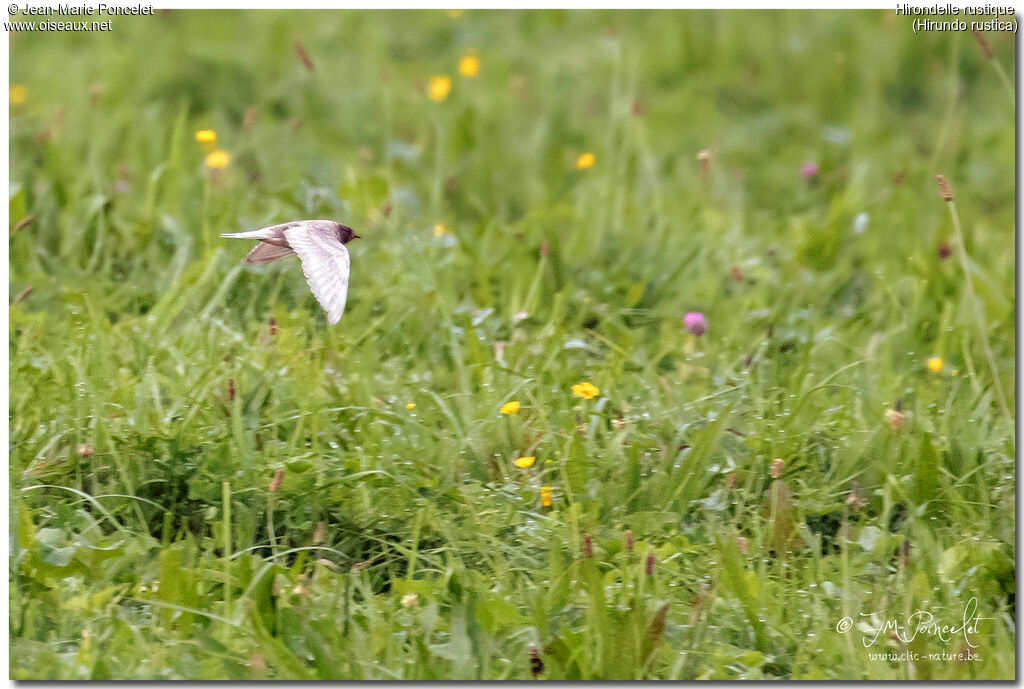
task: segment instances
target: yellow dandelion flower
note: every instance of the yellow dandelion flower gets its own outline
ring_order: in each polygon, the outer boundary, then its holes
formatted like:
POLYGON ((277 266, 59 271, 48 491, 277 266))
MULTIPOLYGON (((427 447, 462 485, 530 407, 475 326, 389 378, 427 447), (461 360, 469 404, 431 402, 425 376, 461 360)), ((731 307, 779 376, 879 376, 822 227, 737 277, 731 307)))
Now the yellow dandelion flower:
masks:
POLYGON ((928 370, 933 373, 937 373, 941 371, 943 367, 944 363, 942 358, 937 356, 933 356, 927 360, 926 365, 928 370))
POLYGON ((532 456, 528 456, 526 457, 521 457, 515 460, 514 461, 515 466, 519 468, 528 468, 532 466, 536 461, 536 457, 532 456))
POLYGON ((439 102, 445 100, 448 96, 451 90, 451 78, 443 75, 436 75, 430 78, 427 88, 427 93, 430 99, 439 102))
POLYGON ((551 486, 545 486, 547 485, 541 487, 540 491, 541 503, 543 507, 551 507, 552 503, 551 497, 552 493, 551 486))
POLYGON ((577 169, 581 170, 585 170, 593 166, 596 161, 596 157, 593 153, 587 152, 577 156, 576 165, 577 169))
POLYGON ((480 65, 480 59, 474 54, 470 53, 462 57, 459 62, 458 69, 460 74, 465 77, 470 78, 474 77, 479 73, 480 65))
POLYGON ((207 129, 199 130, 195 133, 195 140, 200 143, 205 153, 210 154, 216 150, 216 143, 217 137, 215 131, 207 129))
POLYGON ((22 85, 16 84, 9 87, 9 103, 12 105, 18 105, 24 102, 27 97, 27 89, 22 85))
POLYGON ((228 164, 230 160, 230 154, 222 150, 215 150, 206 157, 205 163, 207 167, 213 170, 217 170, 224 169, 228 164))
POLYGON ((520 402, 512 400, 508 402, 501 406, 500 410, 500 414, 513 415, 517 414, 520 408, 520 402))
POLYGON ((595 386, 587 381, 572 385, 572 392, 574 396, 577 396, 587 400, 592 399, 600 394, 600 390, 595 386))
POLYGON ((413 402, 410 402, 405 405, 406 409, 410 410, 415 409, 417 405, 413 402))
POLYGON ((436 237, 441 237, 450 232, 445 225, 441 224, 436 224, 433 228, 433 235, 436 237))

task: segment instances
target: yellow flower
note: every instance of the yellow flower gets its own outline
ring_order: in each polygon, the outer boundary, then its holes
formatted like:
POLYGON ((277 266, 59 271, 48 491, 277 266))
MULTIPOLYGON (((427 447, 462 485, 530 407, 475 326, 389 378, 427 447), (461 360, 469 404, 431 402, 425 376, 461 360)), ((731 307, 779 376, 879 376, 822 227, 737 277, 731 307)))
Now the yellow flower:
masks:
POLYGON ((462 14, 464 10, 460 9, 448 9, 448 13, 451 18, 458 18, 462 14))
POLYGON ((501 414, 512 415, 516 415, 520 408, 520 402, 512 400, 508 402, 501 406, 500 410, 499 410, 501 414))
POLYGON ((552 503, 551 497, 552 491, 550 486, 542 486, 540 490, 541 503, 543 507, 551 507, 552 503))
POLYGON ((416 403, 412 402, 410 402, 405 405, 406 409, 407 409, 411 410, 416 408, 416 403))
POLYGON ((9 101, 11 105, 17 105, 22 103, 26 100, 27 94, 27 89, 22 85, 16 84, 9 87, 9 101))
POLYGON ((582 397, 587 400, 592 399, 600 394, 600 390, 595 386, 587 381, 572 385, 572 392, 574 396, 582 397))
POLYGON ((216 150, 216 132, 208 129, 198 130, 195 134, 196 141, 200 143, 205 153, 210 154, 216 150))
POLYGON ((584 170, 593 166, 596 160, 594 153, 587 152, 577 156, 576 165, 579 170, 584 170))
POLYGON ((401 604, 403 607, 410 608, 415 607, 418 603, 418 594, 410 592, 404 595, 401 600, 401 604))
POLYGON ((445 100, 449 95, 451 88, 451 81, 450 77, 442 75, 437 75, 430 78, 427 89, 427 93, 430 99, 439 102, 445 100))
POLYGON ((926 363, 928 370, 933 373, 937 373, 941 371, 944 363, 942 358, 937 356, 933 356, 928 359, 926 363))
POLYGON ((436 224, 433 228, 433 233, 435 237, 441 237, 450 232, 443 224, 436 224))
POLYGON ((470 78, 474 77, 479 73, 480 65, 480 59, 474 54, 470 53, 462 57, 459 62, 458 69, 461 75, 470 78))
POLYGON ((535 463, 536 457, 532 456, 525 457, 521 457, 513 461, 516 467, 520 468, 529 468, 535 463))
POLYGON ((205 163, 208 168, 216 170, 224 169, 228 164, 230 160, 230 154, 222 150, 215 150, 206 157, 205 163))

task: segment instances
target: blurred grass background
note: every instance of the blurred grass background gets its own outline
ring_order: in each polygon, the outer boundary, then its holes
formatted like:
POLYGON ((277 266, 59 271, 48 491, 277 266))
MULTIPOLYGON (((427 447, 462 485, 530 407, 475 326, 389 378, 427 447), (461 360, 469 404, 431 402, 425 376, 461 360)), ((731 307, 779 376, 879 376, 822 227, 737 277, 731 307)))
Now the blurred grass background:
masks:
POLYGON ((991 60, 971 34, 917 33, 892 12, 330 11, 173 11, 114 20, 112 33, 12 33, 10 132, 10 637, 12 679, 529 679, 534 648, 546 679, 1009 679, 1015 675, 1014 422, 1014 43, 1010 34, 984 36, 991 60), (247 248, 217 235, 300 218, 332 218, 356 228, 348 309, 339 326, 329 329, 294 259, 259 268, 239 265, 247 248), (958 625, 971 597, 978 598, 977 660, 869 661, 868 652, 962 653, 965 638, 860 641, 873 628, 921 609, 958 625), (212 129, 231 162, 213 171, 194 133, 212 129), (934 178, 951 179, 962 244, 934 178), (704 312, 709 330, 697 338, 681 322, 688 311, 704 312), (572 385, 588 381, 601 391, 590 401, 573 396, 572 385), (451 79, 445 98, 431 99, 430 79, 451 79), (459 73, 465 56, 479 59, 478 74, 459 73), (862 625, 842 635, 835 626, 847 616, 862 625))

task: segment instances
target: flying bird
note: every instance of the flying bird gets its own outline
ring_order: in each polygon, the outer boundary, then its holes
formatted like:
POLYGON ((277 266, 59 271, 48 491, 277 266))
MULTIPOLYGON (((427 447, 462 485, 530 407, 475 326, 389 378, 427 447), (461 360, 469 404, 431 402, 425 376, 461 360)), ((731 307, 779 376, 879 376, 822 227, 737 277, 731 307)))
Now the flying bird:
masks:
POLYGON ((352 240, 360 238, 351 228, 329 220, 299 220, 245 232, 221 234, 226 238, 251 239, 259 240, 258 244, 242 260, 247 263, 268 263, 294 254, 298 255, 308 284, 317 300, 327 313, 328 322, 333 325, 339 321, 344 311, 349 280, 350 260, 346 244, 352 240))

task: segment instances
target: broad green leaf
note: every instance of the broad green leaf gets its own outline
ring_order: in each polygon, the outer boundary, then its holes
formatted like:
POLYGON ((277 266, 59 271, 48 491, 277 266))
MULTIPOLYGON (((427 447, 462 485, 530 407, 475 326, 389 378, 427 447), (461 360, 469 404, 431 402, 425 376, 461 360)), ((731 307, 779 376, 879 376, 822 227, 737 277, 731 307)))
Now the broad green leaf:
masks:
POLYGON ((489 598, 476 605, 476 619, 485 630, 492 633, 497 633, 507 627, 525 624, 526 619, 519 614, 515 606, 504 600, 497 598, 489 598))
POLYGON ((71 562, 76 550, 75 545, 71 544, 67 535, 61 529, 47 528, 40 528, 35 535, 39 548, 38 552, 41 560, 47 564, 59 567, 65 567, 71 562))

